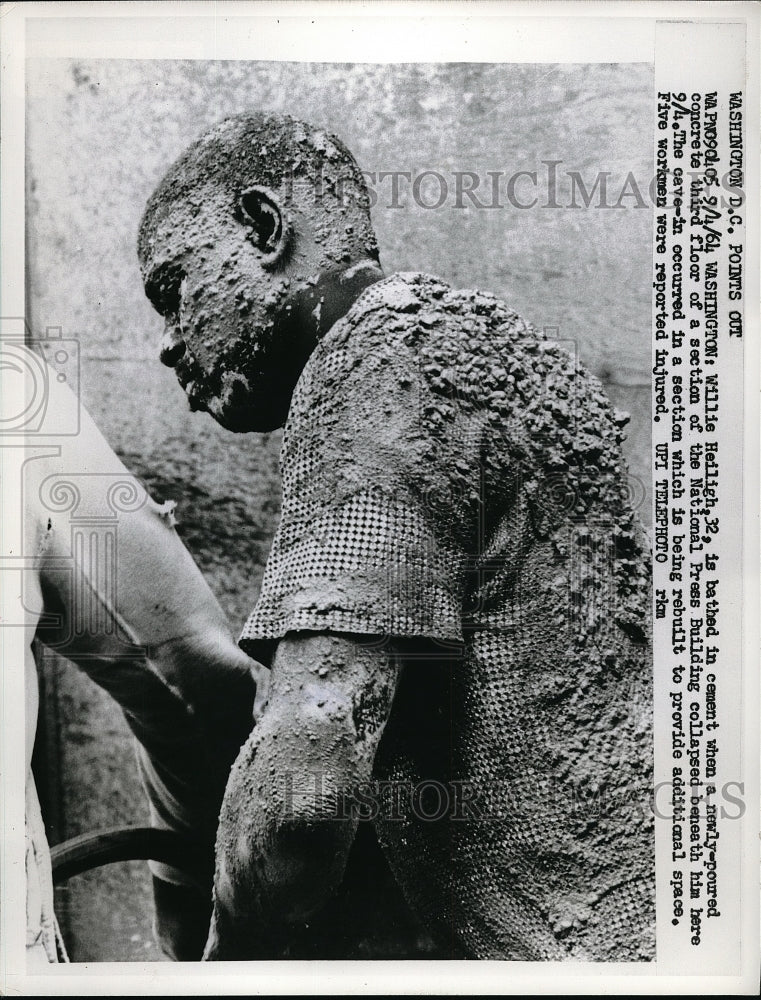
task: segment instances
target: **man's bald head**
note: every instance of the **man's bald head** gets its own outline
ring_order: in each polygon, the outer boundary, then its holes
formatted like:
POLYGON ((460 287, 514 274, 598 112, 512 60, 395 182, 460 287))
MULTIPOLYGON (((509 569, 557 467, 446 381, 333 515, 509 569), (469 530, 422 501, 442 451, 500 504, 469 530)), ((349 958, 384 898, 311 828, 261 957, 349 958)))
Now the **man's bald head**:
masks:
MULTIPOLYGON (((336 136, 310 124, 282 114, 251 113, 228 117, 205 133, 176 160, 147 202, 139 232, 138 254, 142 263, 149 251, 158 225, 172 204, 185 199, 192 201, 206 185, 211 185, 229 197, 232 211, 238 212, 237 201, 247 188, 254 186, 270 189, 288 210, 298 207, 318 217, 323 212, 331 219, 339 212, 350 220, 339 235, 354 248, 361 247, 366 256, 378 260, 378 248, 369 213, 370 202, 364 178, 352 154, 336 136)), ((340 264, 347 250, 343 246, 333 263, 340 264)))
POLYGON ((193 409, 204 409, 232 430, 269 430, 284 422, 294 385, 317 340, 350 305, 357 287, 380 277, 377 244, 370 219, 368 191, 354 157, 336 137, 289 116, 257 113, 227 118, 204 134, 173 164, 148 201, 140 227, 137 249, 147 296, 167 324, 160 358, 175 370, 193 409), (359 264, 348 282, 344 272, 359 264))

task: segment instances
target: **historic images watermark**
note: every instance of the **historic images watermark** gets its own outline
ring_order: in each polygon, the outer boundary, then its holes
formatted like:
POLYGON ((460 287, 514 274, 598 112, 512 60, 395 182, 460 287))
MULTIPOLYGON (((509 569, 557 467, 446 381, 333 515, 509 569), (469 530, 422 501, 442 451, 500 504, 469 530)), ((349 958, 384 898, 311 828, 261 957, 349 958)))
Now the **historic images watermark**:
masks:
POLYGON ((3 467, 8 499, 18 502, 19 519, 4 522, 6 543, 0 562, 1 584, 21 595, 21 618, 5 617, 2 627, 24 627, 39 613, 37 580, 43 564, 63 582, 70 599, 67 614, 46 611, 38 622, 46 630, 46 643, 38 650, 41 657, 51 656, 84 635, 111 638, 124 658, 141 658, 145 653, 124 635, 116 618, 106 610, 116 606, 119 550, 120 517, 140 509, 148 500, 147 492, 138 479, 127 472, 99 473, 64 467, 41 478, 36 469, 40 460, 59 460, 65 440, 81 434, 80 379, 80 346, 77 337, 64 336, 60 327, 48 327, 41 338, 35 338, 23 317, 0 318, 0 370, 3 376, 3 412, 0 418, 0 447, 6 451, 3 467))
POLYGON ((80 352, 78 339, 64 336, 60 327, 47 327, 44 337, 33 339, 29 328, 23 317, 0 317, 0 369, 4 378, 3 408, 0 418, 0 434, 4 437, 19 436, 23 441, 31 435, 36 438, 70 436, 79 434, 79 412, 80 352), (65 412, 53 412, 49 409, 51 380, 68 386, 77 402, 65 412))
MULTIPOLYGON (((594 171, 573 169, 562 160, 547 158, 530 167, 514 170, 482 168, 454 170, 414 167, 361 171, 369 195, 369 207, 398 210, 414 207, 425 210, 619 210, 679 209, 689 203, 692 184, 706 183, 706 172, 679 168, 674 170, 659 161, 652 176, 637 176, 634 172, 594 171)), ((743 174, 734 168, 721 173, 715 168, 707 182, 717 189, 722 207, 736 208, 744 203, 743 174)), ((349 197, 343 191, 350 178, 325 178, 319 168, 313 181, 314 201, 320 202, 330 183, 330 197, 349 197)), ((283 182, 286 200, 293 194, 294 176, 286 174, 283 182)))
POLYGON ((684 813, 685 842, 689 841, 690 824, 716 819, 739 820, 746 814, 745 783, 737 780, 724 782, 720 787, 710 786, 698 798, 681 779, 645 786, 611 790, 597 785, 561 783, 548 778, 534 782, 529 795, 508 779, 454 780, 422 779, 417 782, 394 779, 359 782, 347 788, 337 786, 330 771, 321 771, 285 771, 277 778, 282 788, 282 818, 286 820, 307 815, 320 822, 355 820, 360 821, 408 822, 412 819, 424 822, 504 822, 506 818, 528 821, 533 814, 545 814, 547 802, 554 802, 558 817, 584 819, 627 816, 634 822, 652 814, 658 820, 671 820, 675 802, 684 813))

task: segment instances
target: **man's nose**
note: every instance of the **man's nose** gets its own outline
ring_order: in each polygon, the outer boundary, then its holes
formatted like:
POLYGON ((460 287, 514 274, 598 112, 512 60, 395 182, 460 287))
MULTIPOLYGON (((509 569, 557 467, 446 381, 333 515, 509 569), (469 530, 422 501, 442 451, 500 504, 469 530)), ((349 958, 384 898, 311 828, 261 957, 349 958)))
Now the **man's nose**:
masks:
POLYGON ((165 328, 160 347, 160 361, 165 365, 171 368, 175 366, 185 353, 186 347, 185 341, 183 340, 179 326, 174 324, 167 324, 165 328))

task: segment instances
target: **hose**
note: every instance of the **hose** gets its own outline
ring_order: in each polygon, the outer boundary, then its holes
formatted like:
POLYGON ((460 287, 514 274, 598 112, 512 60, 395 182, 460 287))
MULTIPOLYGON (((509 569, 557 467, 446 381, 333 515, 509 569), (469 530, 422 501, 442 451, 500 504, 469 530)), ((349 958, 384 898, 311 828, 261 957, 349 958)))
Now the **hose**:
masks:
POLYGON ((213 872, 213 855, 208 849, 175 832, 147 827, 116 827, 78 836, 51 848, 53 883, 58 885, 76 875, 104 865, 131 860, 155 860, 172 866, 198 877, 207 875, 210 882, 213 872))

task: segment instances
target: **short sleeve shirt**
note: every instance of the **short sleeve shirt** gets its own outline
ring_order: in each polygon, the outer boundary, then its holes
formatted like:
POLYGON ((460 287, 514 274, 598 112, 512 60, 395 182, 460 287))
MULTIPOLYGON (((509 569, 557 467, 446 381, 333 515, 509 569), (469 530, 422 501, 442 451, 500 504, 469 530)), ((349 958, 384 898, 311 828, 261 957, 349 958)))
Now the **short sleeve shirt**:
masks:
POLYGON ((537 532, 573 547, 573 530, 604 534, 613 547, 597 554, 613 571, 604 585, 618 589, 618 612, 623 628, 642 629, 643 550, 631 510, 620 452, 620 415, 613 413, 598 383, 557 345, 543 338, 494 297, 471 291, 455 291, 434 277, 418 274, 397 274, 370 287, 318 345, 295 389, 282 447, 283 510, 257 605, 242 634, 244 648, 300 630, 371 633, 462 642, 472 628, 510 629, 526 532, 537 532))
POLYGON ((649 655, 650 588, 647 547, 632 504, 620 447, 625 417, 611 409, 599 383, 557 344, 536 333, 501 301, 476 291, 457 291, 427 274, 398 274, 370 286, 317 346, 295 389, 282 447, 283 511, 256 606, 241 636, 242 647, 266 660, 266 647, 292 631, 327 631, 430 641, 435 651, 433 671, 408 663, 406 695, 397 694, 374 770, 403 791, 436 777, 439 791, 468 788, 477 802, 470 822, 428 822, 413 806, 375 824, 398 881, 418 915, 462 956, 487 958, 640 960, 653 957, 654 854, 652 836, 652 673, 649 655), (584 798, 603 787, 611 810, 604 820, 591 819, 584 798), (627 795, 642 807, 633 820, 627 795))

